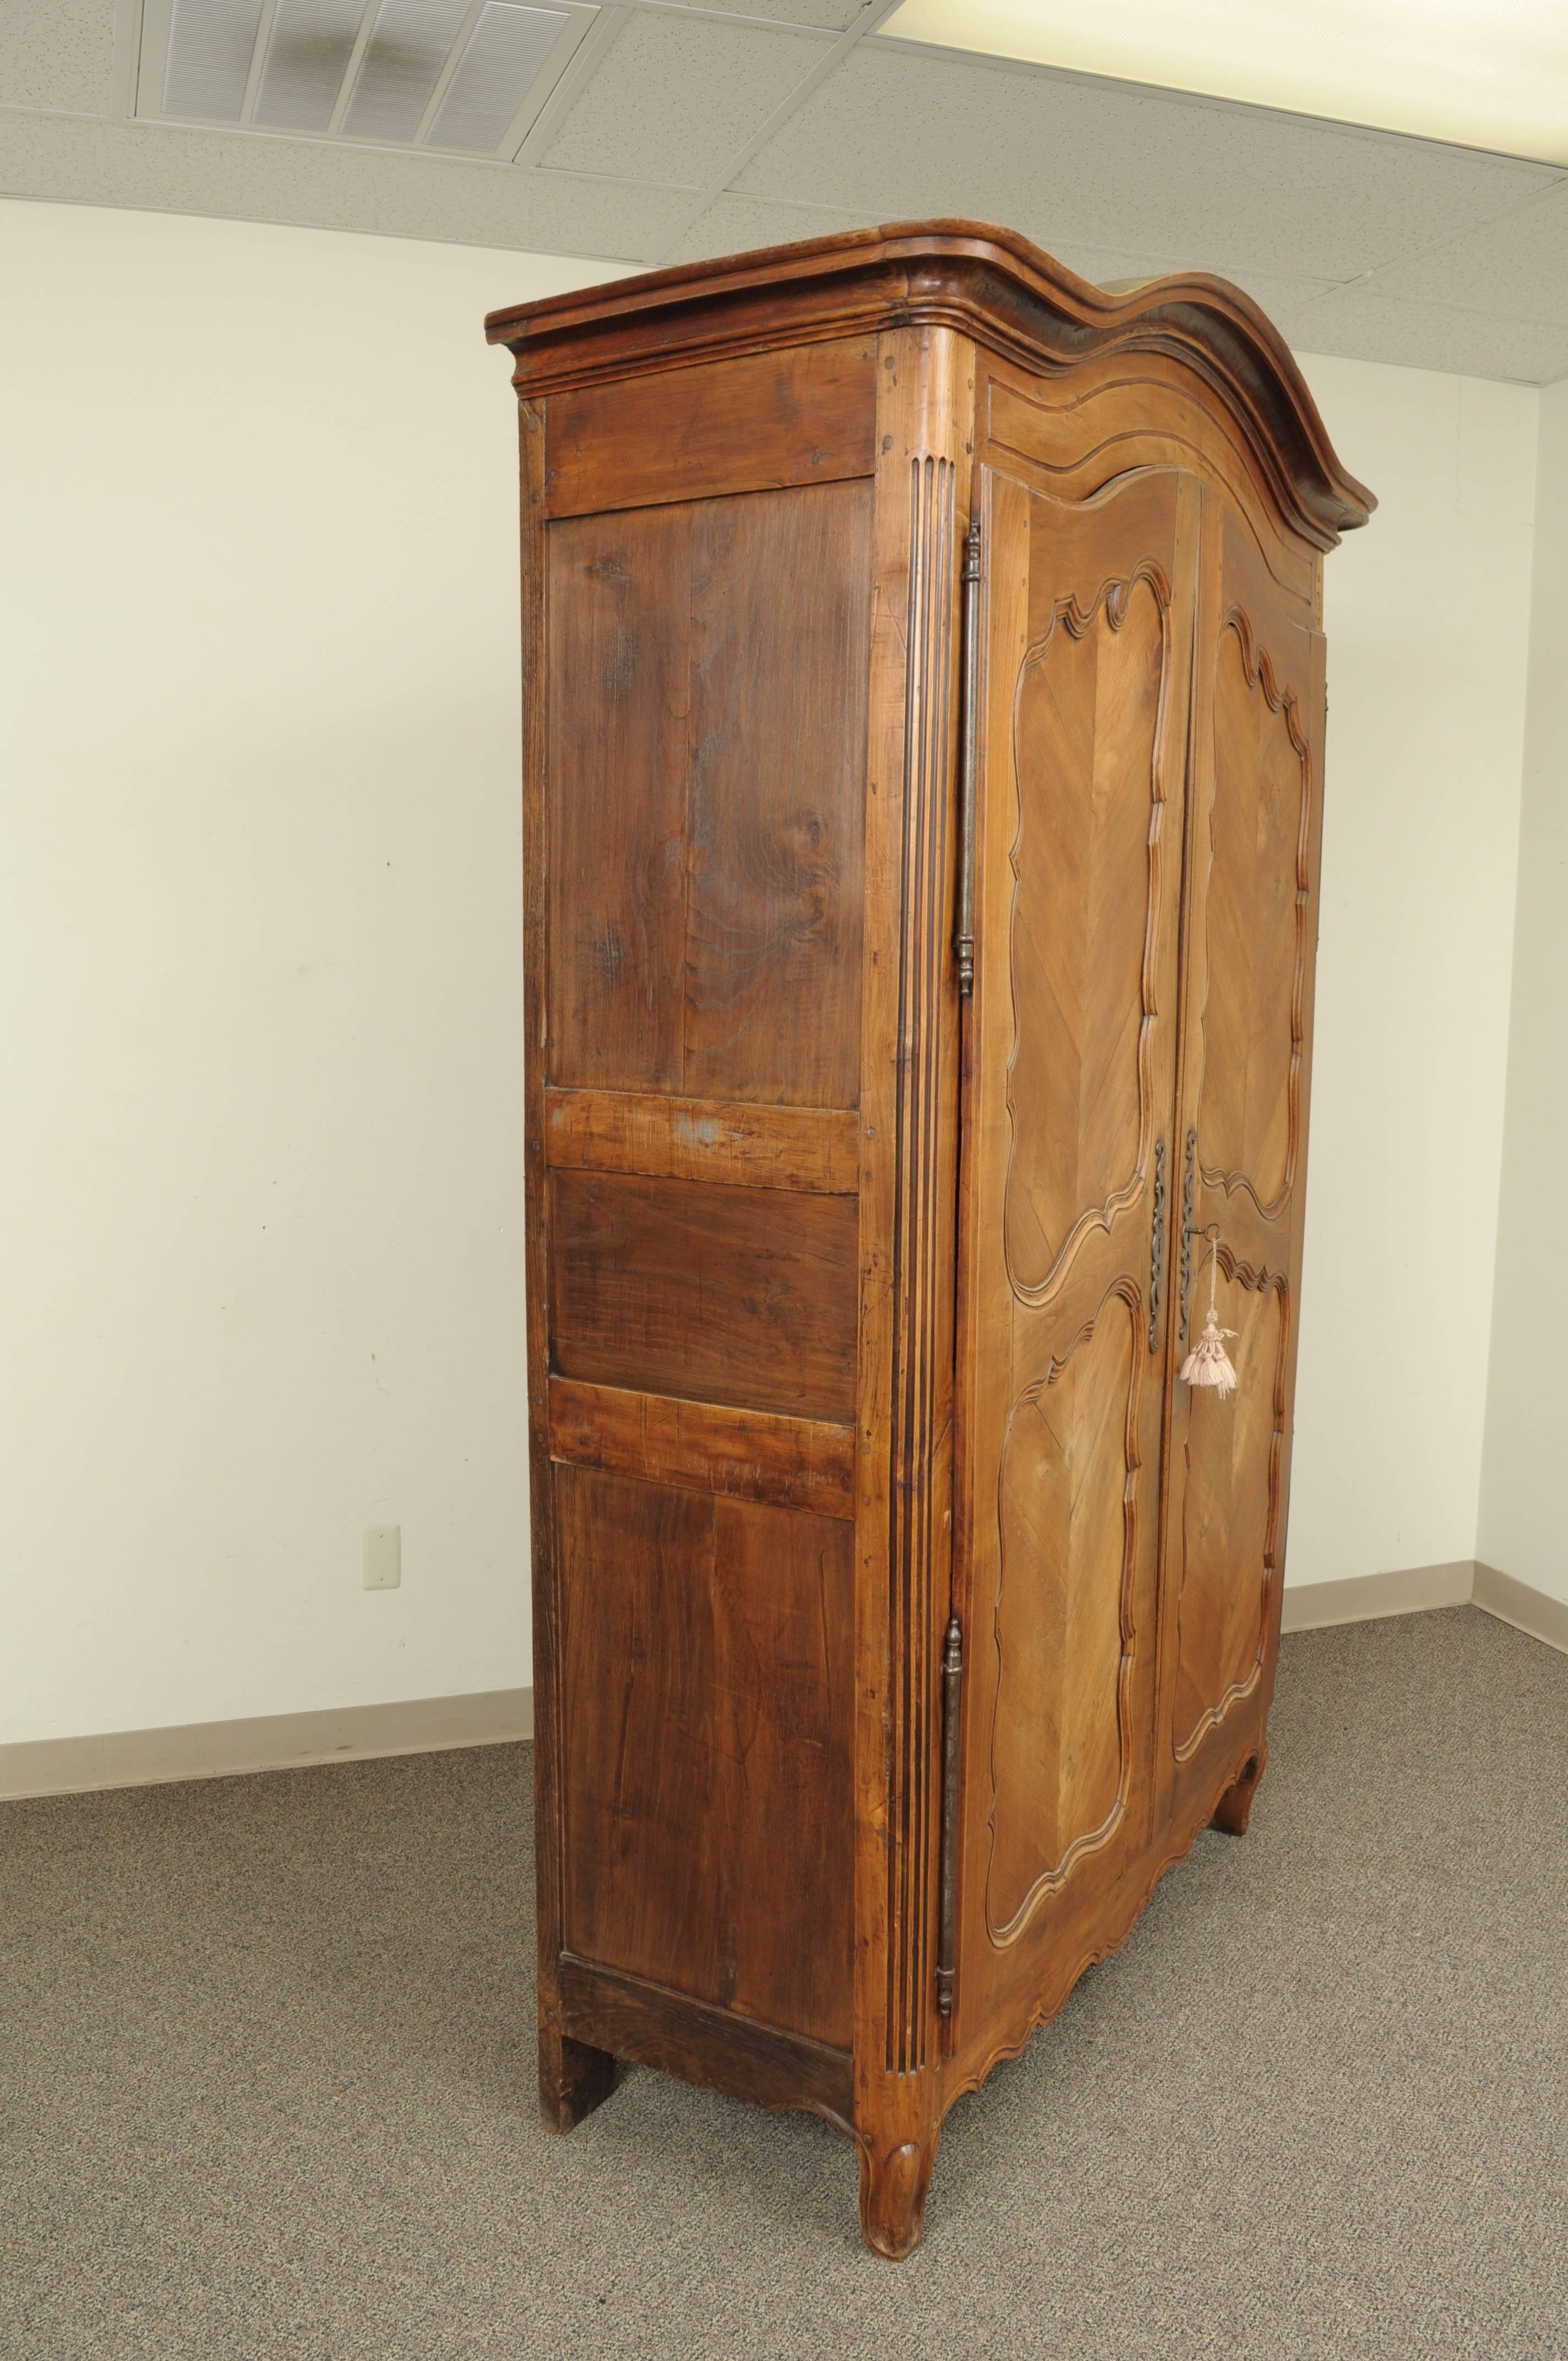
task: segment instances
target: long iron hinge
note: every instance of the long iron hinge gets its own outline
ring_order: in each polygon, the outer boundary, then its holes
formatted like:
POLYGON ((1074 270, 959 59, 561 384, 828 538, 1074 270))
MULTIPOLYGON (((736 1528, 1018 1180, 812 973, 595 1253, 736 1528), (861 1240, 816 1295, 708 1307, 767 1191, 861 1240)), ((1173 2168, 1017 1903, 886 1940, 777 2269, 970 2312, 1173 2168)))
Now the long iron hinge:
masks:
POLYGON ((943 1714, 939 1916, 937 1975, 938 2013, 945 2019, 952 2015, 956 1965, 959 1730, 963 1666, 962 1632, 958 1617, 951 1616, 947 1631, 942 1659, 943 1714))
POLYGON ((981 527, 977 517, 967 532, 960 580, 962 588, 962 655, 961 676, 962 728, 959 792, 959 823, 960 860, 954 948, 959 992, 968 997, 973 987, 976 882, 976 829, 980 728, 978 705, 980 605, 981 576, 981 527))
POLYGON ((1187 1137, 1182 1206, 1182 1224, 1179 1267, 1180 1281, 1179 1337, 1184 1343, 1188 1337, 1190 1293, 1191 1290, 1198 1134, 1195 1128, 1190 1128, 1187 1137))
POLYGON ((1151 1279, 1149 1297, 1148 1343, 1151 1354, 1157 1349, 1160 1312, 1163 1297, 1166 1248, 1166 1145, 1162 1139, 1157 1143, 1154 1182, 1151 1246, 1151 1279))

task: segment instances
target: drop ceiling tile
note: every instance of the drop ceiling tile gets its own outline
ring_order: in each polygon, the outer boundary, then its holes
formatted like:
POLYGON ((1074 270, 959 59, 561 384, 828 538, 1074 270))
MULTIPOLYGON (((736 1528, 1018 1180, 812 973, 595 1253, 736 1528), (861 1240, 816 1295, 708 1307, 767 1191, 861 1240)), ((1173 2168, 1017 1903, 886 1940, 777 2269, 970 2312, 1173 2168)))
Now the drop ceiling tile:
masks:
POLYGON ((672 264, 741 253, 757 248, 829 236, 848 230, 874 225, 867 214, 765 203, 724 194, 709 205, 663 259, 672 264))
POLYGON ((1007 223, 1052 248, 1065 244, 1173 254, 1238 277, 1249 271, 1342 281, 1418 253, 1518 205, 1558 177, 1552 169, 1234 106, 1048 72, 1009 70, 871 40, 856 48, 736 179, 737 192, 898 214, 959 214, 1007 223))
MULTIPOLYGON (((837 32, 848 29, 857 17, 878 13, 879 0, 680 0, 684 11, 769 19, 784 24, 825 28, 837 32)), ((659 7, 664 0, 643 0, 643 5, 659 7)))
POLYGON ((7 106, 98 114, 106 114, 112 99, 115 6, 114 0, 13 0, 0 10, 0 103, 7 106))
POLYGON ((756 132, 831 46, 827 36, 762 28, 713 17, 639 9, 617 36, 541 161, 548 169, 608 173, 674 185, 701 188, 756 132))
POLYGON ((1551 383, 1568 375, 1568 325, 1508 317, 1384 295, 1367 288, 1337 289, 1291 323, 1290 343, 1299 351, 1373 360, 1427 370, 1534 384, 1551 383))
POLYGON ((1419 259, 1399 264, 1379 273, 1375 284, 1377 291, 1568 325, 1568 181, 1562 181, 1551 194, 1419 259))
POLYGON ((320 226, 638 263, 660 254, 678 233, 690 203, 680 192, 367 148, 153 125, 101 123, 63 115, 0 112, 0 194, 320 226))

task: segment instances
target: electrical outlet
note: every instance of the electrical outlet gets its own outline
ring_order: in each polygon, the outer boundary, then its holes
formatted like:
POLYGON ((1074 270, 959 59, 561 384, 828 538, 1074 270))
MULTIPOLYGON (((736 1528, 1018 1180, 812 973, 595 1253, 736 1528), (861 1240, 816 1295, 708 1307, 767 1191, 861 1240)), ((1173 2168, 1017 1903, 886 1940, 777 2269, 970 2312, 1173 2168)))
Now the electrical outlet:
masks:
POLYGON ((363 1586, 367 1590, 396 1588, 400 1586, 400 1526, 394 1524, 368 1526, 362 1531, 362 1569, 363 1586))

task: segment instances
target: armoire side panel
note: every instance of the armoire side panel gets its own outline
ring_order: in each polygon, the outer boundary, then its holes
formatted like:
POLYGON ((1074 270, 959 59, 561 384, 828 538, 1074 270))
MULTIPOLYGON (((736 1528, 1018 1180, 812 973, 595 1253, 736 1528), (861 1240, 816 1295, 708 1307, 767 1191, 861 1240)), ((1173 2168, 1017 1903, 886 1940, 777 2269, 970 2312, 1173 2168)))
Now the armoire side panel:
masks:
POLYGON ((765 382, 836 404, 818 445, 777 406, 750 451, 740 429, 755 368, 692 370, 685 441, 669 439, 667 386, 587 388, 546 430, 555 520, 544 526, 549 726, 543 778, 543 960, 542 1255, 549 1377, 544 1408, 555 1543, 545 1575, 559 1633, 562 1902, 552 1961, 566 2029, 593 2043, 612 2017, 631 2054, 693 2059, 724 2080, 724 2023, 733 2022, 736 2088, 839 2090, 852 2032, 853 1446, 859 1284, 858 1118, 870 610, 870 488, 844 472, 869 437, 870 362, 783 357, 765 382), (688 497, 771 461, 785 467, 781 487, 688 497), (601 512, 559 514, 591 497, 601 512))

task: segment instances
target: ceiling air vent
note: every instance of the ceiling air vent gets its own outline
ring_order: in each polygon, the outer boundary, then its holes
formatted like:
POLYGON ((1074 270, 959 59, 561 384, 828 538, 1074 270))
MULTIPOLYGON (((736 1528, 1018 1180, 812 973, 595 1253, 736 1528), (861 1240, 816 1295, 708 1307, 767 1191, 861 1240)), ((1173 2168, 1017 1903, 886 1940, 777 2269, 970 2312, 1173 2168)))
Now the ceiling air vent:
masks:
POLYGON ((513 0, 145 0, 137 110, 141 116, 226 126, 246 130, 510 160, 598 14, 597 6, 576 0, 545 7, 513 0))

